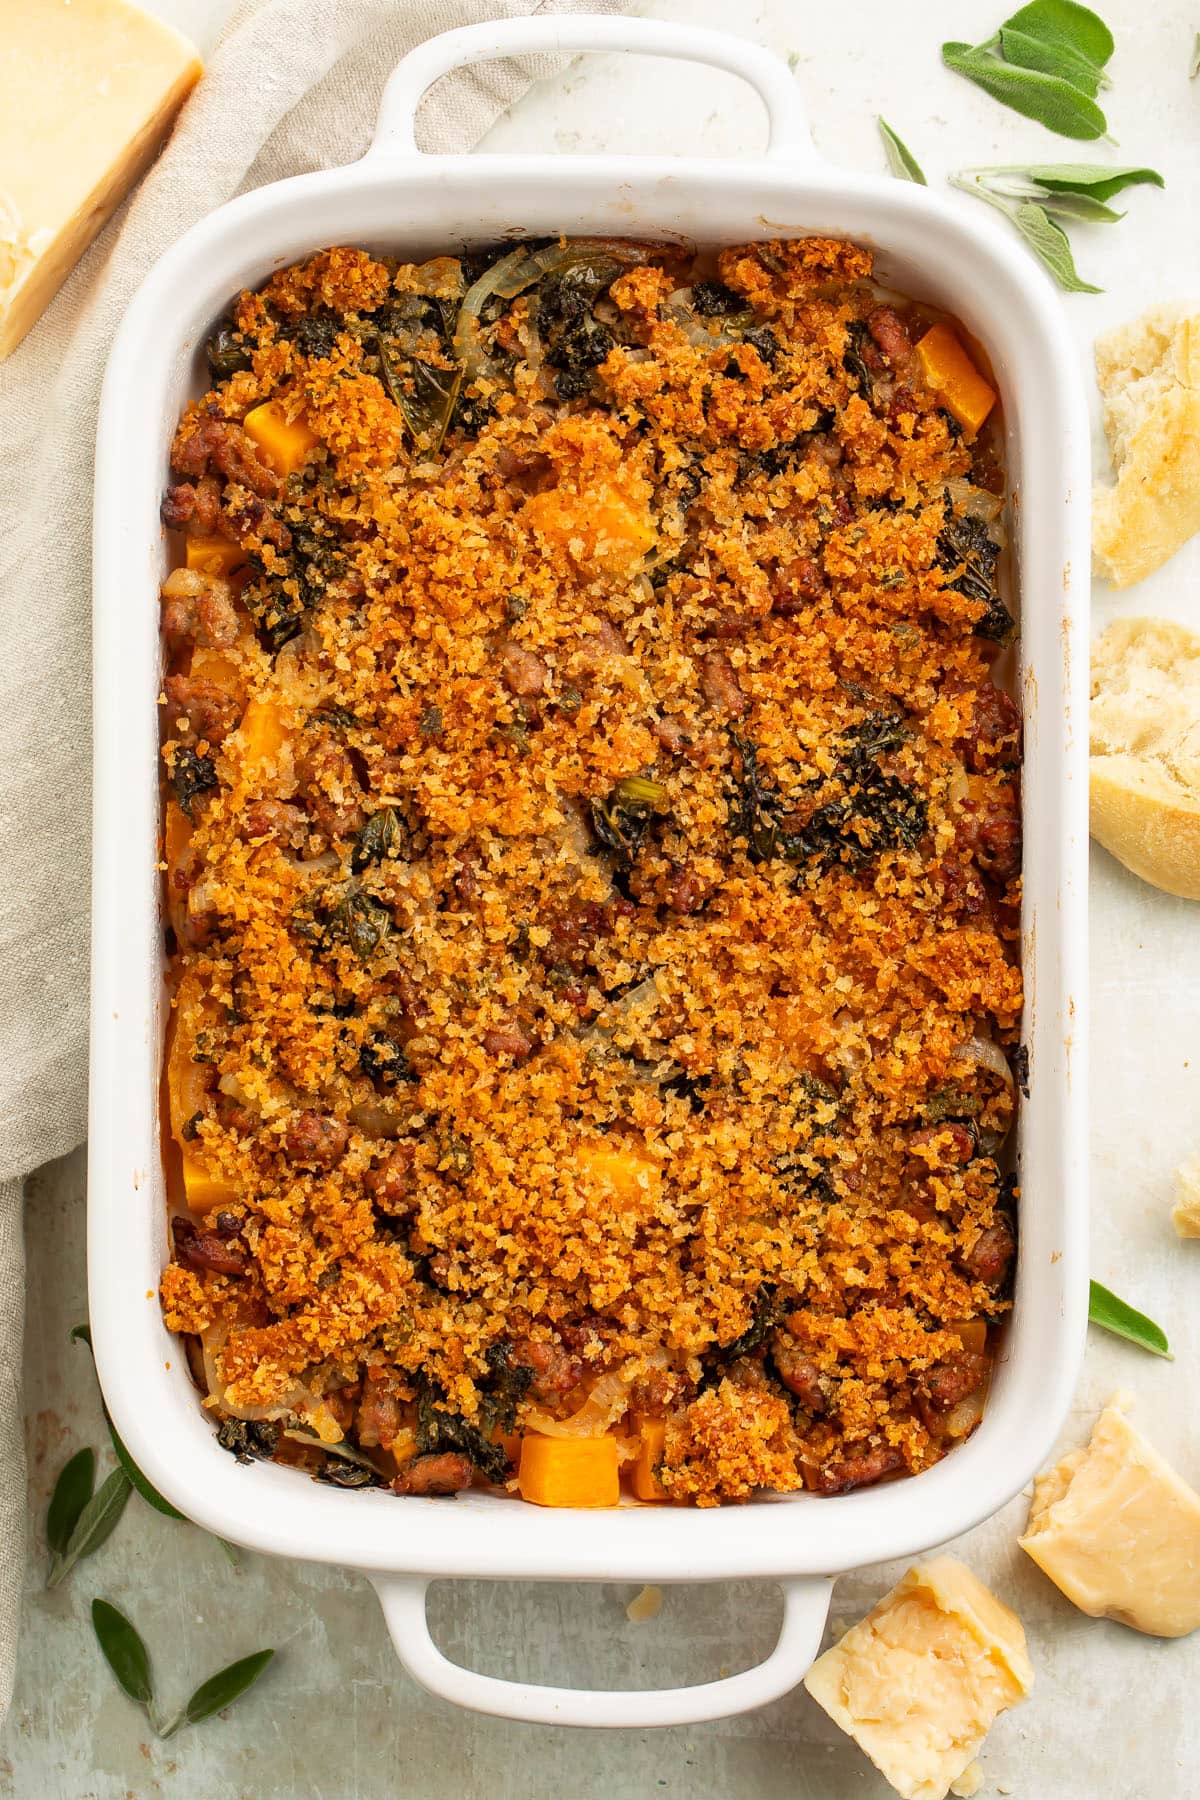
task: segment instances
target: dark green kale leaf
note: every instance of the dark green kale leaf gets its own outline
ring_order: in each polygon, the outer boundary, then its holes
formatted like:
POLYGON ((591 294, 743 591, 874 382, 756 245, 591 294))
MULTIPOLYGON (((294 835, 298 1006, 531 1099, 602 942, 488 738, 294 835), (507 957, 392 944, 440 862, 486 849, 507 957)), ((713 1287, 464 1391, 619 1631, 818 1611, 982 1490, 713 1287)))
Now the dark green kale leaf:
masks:
POLYGON ((960 570, 948 584, 950 588, 985 606, 986 610, 974 627, 975 635, 1004 644, 1011 639, 1014 629, 1013 618, 999 595, 996 574, 1000 551, 980 519, 948 514, 937 541, 938 563, 945 571, 960 570))
POLYGON ((490 1441, 481 1428, 438 1405, 430 1391, 426 1388, 419 1397, 416 1436, 417 1455, 453 1453, 464 1455, 488 1482, 498 1483, 504 1480, 508 1471, 508 1457, 502 1446, 490 1441))
POLYGON ((601 845, 614 854, 620 865, 628 867, 636 857, 654 818, 667 812, 667 789, 662 783, 645 776, 633 776, 621 780, 603 800, 592 800, 590 808, 590 820, 593 832, 601 845))
POLYGON ((181 809, 190 820, 193 816, 193 807, 196 797, 217 787, 217 776, 212 758, 198 754, 190 745, 175 749, 170 774, 170 780, 181 809))
POLYGON ((352 873, 361 874, 369 865, 395 859, 403 855, 407 847, 407 833, 397 813, 391 807, 383 807, 372 815, 357 834, 351 856, 352 873))
POLYGON ((263 1420, 244 1420, 232 1417, 223 1420, 217 1434, 217 1441, 220 1447, 230 1453, 241 1463, 249 1463, 255 1460, 270 1460, 277 1446, 281 1428, 277 1421, 263 1420))
POLYGON ((333 910, 324 928, 326 941, 345 941, 361 961, 366 962, 392 930, 392 917, 386 906, 374 896, 363 892, 353 892, 345 896, 333 910))

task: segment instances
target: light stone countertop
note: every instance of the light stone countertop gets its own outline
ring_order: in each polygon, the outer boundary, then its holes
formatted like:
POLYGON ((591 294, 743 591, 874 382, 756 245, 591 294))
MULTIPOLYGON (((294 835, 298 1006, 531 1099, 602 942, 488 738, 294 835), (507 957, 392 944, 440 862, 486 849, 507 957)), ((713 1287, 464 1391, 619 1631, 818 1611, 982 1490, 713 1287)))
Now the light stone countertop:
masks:
MULTIPOLYGON (((459 1712, 423 1695, 398 1668, 373 1594, 359 1576, 244 1555, 236 1567, 197 1529, 160 1518, 134 1497, 113 1539, 52 1594, 45 1594, 44 1507, 55 1475, 74 1449, 107 1444, 87 1352, 66 1335, 84 1315, 84 1162, 78 1153, 39 1175, 30 1186, 27 1381, 31 1470, 31 1558, 16 1697, 0 1746, 0 1791, 29 1800, 108 1800, 164 1794, 176 1800, 378 1800, 399 1792, 418 1800, 653 1800, 883 1800, 892 1791, 801 1690, 755 1715, 672 1731, 587 1733, 513 1725, 459 1712), (278 1664, 231 1714, 159 1745, 101 1663, 87 1620, 96 1593, 129 1611, 150 1644, 163 1697, 173 1701, 231 1658, 272 1643, 278 1664)), ((835 8, 778 0, 655 0, 638 11, 730 28, 791 54, 822 154, 853 167, 883 168, 874 120, 881 111, 910 143, 932 181, 962 164, 1079 159, 1150 162, 1167 176, 1167 191, 1132 190, 1124 223, 1073 231, 1080 269, 1108 291, 1064 300, 1084 363, 1095 332, 1159 299, 1200 294, 1200 87, 1186 78, 1200 11, 1194 0, 1104 0, 1119 45, 1104 103, 1117 146, 1075 146, 1004 110, 938 64, 943 38, 983 38, 1009 9, 1005 0, 854 0, 835 8)), ((1064 1443, 1081 1442, 1098 1405, 1119 1385, 1137 1391, 1136 1420, 1185 1475, 1200 1483, 1200 1438, 1191 1386, 1200 1360, 1200 1246, 1177 1244, 1168 1219, 1172 1168, 1200 1144, 1200 911, 1140 885, 1097 851, 1092 876, 1093 1270, 1167 1325, 1177 1357, 1164 1364, 1094 1333, 1064 1443)), ((1127 1800, 1181 1800, 1200 1791, 1200 1642, 1163 1643, 1079 1615, 1014 1546, 1026 1507, 1020 1499, 952 1548, 1021 1612, 1038 1678, 1034 1698, 999 1722, 984 1751, 985 1794, 1066 1800, 1107 1792, 1127 1800)), ((670 1590, 657 1620, 631 1626, 623 1613, 633 1588, 461 1584, 435 1588, 431 1623, 446 1651, 486 1671, 582 1685, 649 1685, 702 1680, 761 1658, 774 1638, 778 1596, 745 1583, 670 1590)), ((760 147, 756 105, 727 77, 663 63, 594 58, 531 94, 488 140, 507 149, 700 149, 734 156, 760 147)), ((1160 613, 1200 623, 1200 540, 1126 597, 1096 593, 1096 626, 1123 612, 1160 613)), ((857 1618, 902 1571, 899 1565, 868 1568, 838 1583, 832 1617, 857 1618)), ((227 0, 159 0, 158 9, 210 43, 227 0)))

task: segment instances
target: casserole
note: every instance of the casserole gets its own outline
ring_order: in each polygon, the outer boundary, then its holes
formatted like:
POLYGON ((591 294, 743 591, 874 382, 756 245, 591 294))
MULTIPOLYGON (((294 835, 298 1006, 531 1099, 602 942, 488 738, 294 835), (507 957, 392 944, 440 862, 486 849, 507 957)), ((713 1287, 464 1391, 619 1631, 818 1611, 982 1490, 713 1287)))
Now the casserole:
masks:
POLYGON ((118 1430, 152 1482, 202 1526, 257 1549, 319 1561, 350 1539, 354 1563, 375 1581, 402 1661, 433 1692, 507 1717, 595 1725, 676 1724, 756 1707, 794 1685, 817 1650, 833 1574, 865 1561, 909 1554, 961 1532, 1008 1500, 1047 1452, 1069 1400, 1085 1320, 1084 1083, 1077 1038, 1083 1027, 1085 746, 1074 725, 1085 700, 1079 591, 1087 565, 1087 437, 1074 359, 1048 283, 1014 243, 919 188, 825 171, 814 162, 787 72, 772 56, 720 35, 647 22, 573 18, 476 26, 421 46, 388 82, 374 146, 359 165, 287 181, 234 201, 194 229, 161 261, 131 305, 112 352, 102 400, 96 487, 96 715, 90 1294, 99 1375, 118 1430), (1023 1109, 1018 1156, 1026 1196, 1014 1315, 984 1420, 975 1437, 930 1471, 897 1485, 828 1500, 764 1498, 741 1510, 620 1509, 602 1514, 544 1513, 494 1496, 464 1495, 452 1508, 320 1488, 270 1464, 241 1469, 218 1450, 160 1314, 155 1291, 166 1245, 156 1100, 163 1004, 156 842, 157 589, 167 564, 156 512, 173 420, 198 381, 199 348, 229 294, 326 242, 355 242, 410 255, 517 234, 629 233, 715 244, 827 232, 873 248, 883 281, 953 312, 987 348, 1003 392, 1023 622, 1019 682, 1026 728, 1026 883, 1022 933, 1032 1096, 1023 1109), (689 1690, 602 1695, 523 1687, 461 1669, 440 1655, 425 1626, 424 1591, 432 1576, 680 1581, 762 1576, 784 1584, 785 1618, 777 1647, 759 1668, 689 1690), (563 164, 530 157, 422 158, 416 152, 411 123, 419 95, 438 74, 471 60, 514 52, 618 48, 678 55, 738 72, 760 91, 771 122, 772 149, 758 164, 603 157, 563 164))

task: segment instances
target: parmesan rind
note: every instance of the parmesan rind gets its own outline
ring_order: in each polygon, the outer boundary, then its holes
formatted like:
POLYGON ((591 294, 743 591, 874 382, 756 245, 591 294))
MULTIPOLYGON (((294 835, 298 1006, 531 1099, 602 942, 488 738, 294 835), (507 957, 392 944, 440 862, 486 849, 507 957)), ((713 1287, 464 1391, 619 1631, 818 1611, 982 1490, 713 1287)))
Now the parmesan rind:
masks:
POLYGON ((1178 1637, 1200 1627, 1200 1496, 1192 1490, 1128 1421, 1119 1395, 1102 1411, 1088 1446, 1068 1454, 1036 1481, 1026 1532, 1018 1543, 1078 1608, 1093 1617, 1106 1617, 1153 1636, 1178 1637))
POLYGON ((941 1800, 971 1765, 996 1717, 1030 1692, 1034 1679, 1020 1620, 961 1563, 944 1556, 913 1567, 871 1611, 813 1665, 804 1681, 809 1693, 858 1744, 904 1800, 941 1800))

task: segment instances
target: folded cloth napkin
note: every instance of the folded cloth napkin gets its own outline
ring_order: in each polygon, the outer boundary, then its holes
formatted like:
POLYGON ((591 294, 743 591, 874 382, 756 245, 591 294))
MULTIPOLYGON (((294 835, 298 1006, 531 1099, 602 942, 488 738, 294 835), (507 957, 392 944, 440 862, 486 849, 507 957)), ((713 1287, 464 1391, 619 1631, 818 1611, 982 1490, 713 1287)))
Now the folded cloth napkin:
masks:
MULTIPOLYGON (((11 1696, 23 1554, 25 1505, 20 1372, 24 1282, 20 1211, 22 1175, 77 1145, 85 1134, 89 816, 89 545, 94 432, 98 394, 109 344, 127 301, 156 259, 187 228, 229 197, 279 178, 356 159, 367 148, 382 84, 395 63, 418 42, 455 26, 501 16, 621 10, 616 0, 247 0, 237 7, 165 150, 132 199, 92 248, 44 318, 0 372, 0 603, 5 651, 0 667, 0 1695, 0 1719, 11 1696)), ((549 58, 483 64, 440 81, 419 114, 418 137, 426 150, 467 150, 532 81, 555 67, 549 58)))

